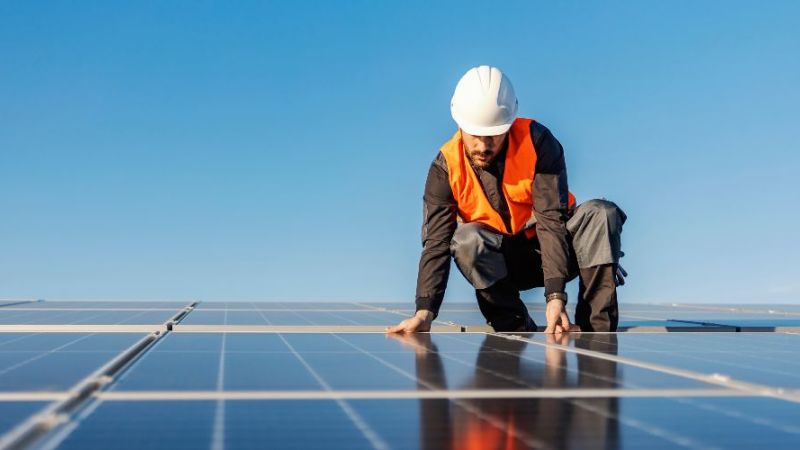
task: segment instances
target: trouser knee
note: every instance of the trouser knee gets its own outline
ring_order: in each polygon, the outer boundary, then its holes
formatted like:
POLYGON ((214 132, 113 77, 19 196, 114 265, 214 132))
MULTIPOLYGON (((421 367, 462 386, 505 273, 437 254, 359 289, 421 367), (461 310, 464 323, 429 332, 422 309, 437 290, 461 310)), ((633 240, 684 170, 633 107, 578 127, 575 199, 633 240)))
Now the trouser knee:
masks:
POLYGON ((500 280, 506 277, 508 273, 501 247, 503 236, 478 223, 466 223, 458 225, 451 242, 450 250, 459 270, 470 283, 477 289, 484 289, 491 286, 500 280))
POLYGON ((571 235, 576 258, 580 268, 592 267, 602 264, 617 264, 623 254, 621 250, 621 235, 623 226, 628 216, 613 202, 602 199, 593 199, 580 204, 576 209, 575 213, 568 221, 567 228, 571 235))

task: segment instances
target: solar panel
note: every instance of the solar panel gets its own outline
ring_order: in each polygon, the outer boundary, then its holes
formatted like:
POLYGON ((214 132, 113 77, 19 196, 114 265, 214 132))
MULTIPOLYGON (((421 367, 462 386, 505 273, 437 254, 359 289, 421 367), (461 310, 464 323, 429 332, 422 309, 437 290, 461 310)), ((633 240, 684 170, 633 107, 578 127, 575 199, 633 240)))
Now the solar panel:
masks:
POLYGON ((317 373, 334 390, 415 390, 419 388, 418 381, 432 382, 444 379, 445 373, 449 374, 448 386, 464 388, 476 374, 482 377, 484 388, 503 389, 526 389, 542 387, 546 380, 540 375, 546 368, 547 358, 561 358, 558 363, 564 367, 549 368, 573 388, 579 389, 586 376, 607 380, 607 388, 654 388, 665 386, 676 389, 709 389, 715 387, 704 382, 632 366, 622 368, 583 356, 552 349, 548 355, 547 347, 490 335, 462 333, 432 335, 430 339, 388 338, 381 333, 319 334, 278 334, 264 333, 230 334, 217 333, 202 337, 195 333, 174 333, 166 337, 137 362, 112 388, 119 391, 142 390, 280 390, 285 389, 318 390, 323 388, 311 374, 317 373), (188 351, 189 343, 198 341, 205 343, 188 351), (582 369, 587 364, 592 368, 593 375, 582 369), (417 351, 424 351, 426 356, 423 361, 417 351), (224 373, 223 382, 219 385, 220 373, 224 373), (602 368, 606 373, 596 373, 602 368))
MULTIPOLYGON (((667 365, 710 375, 715 374, 719 376, 781 388, 800 389, 800 361, 796 358, 800 344, 800 335, 779 333, 724 333, 651 334, 625 333, 617 336, 617 342, 611 345, 602 340, 600 336, 587 334, 575 337, 573 345, 589 347, 593 350, 632 358, 641 361, 667 365)), ((530 335, 531 339, 543 341, 541 335, 530 335)))
POLYGON ((120 311, 111 311, 100 309, 74 311, 54 310, 39 310, 32 311, 10 310, 0 310, 0 324, 29 325, 97 325, 101 324, 110 325, 139 324, 159 324, 164 322, 174 315, 177 311, 169 309, 160 311, 138 310, 120 311))
POLYGON ((120 310, 127 309, 146 310, 164 309, 175 310, 184 307, 190 302, 160 301, 18 301, 0 305, 3 309, 21 309, 25 310, 32 309, 55 310, 72 310, 88 309, 92 310, 103 309, 120 310))
POLYGON ((196 310, 180 323, 184 325, 293 325, 301 326, 326 325, 386 325, 395 323, 403 318, 400 314, 377 311, 309 311, 305 310, 291 311, 262 310, 242 311, 218 311, 196 310))
POLYGON ((141 334, 120 333, 116 334, 67 333, 0 333, 0 391, 58 391, 67 390, 96 369, 141 338, 141 334))
POLYGON ((343 310, 358 311, 366 311, 375 310, 376 306, 355 302, 202 302, 196 306, 197 311, 210 310, 226 310, 230 311, 241 310, 258 310, 271 311, 275 310, 292 311, 304 311, 308 310, 329 311, 339 311, 343 310))
MULTIPOLYGON (((620 317, 621 332, 560 335, 493 333, 474 304, 450 302, 443 305, 435 332, 391 337, 379 331, 413 313, 414 304, 349 302, 154 302, 31 302, 0 305, 0 448, 321 448, 530 448, 750 448, 757 447, 796 448, 800 445, 800 349, 794 328, 800 319, 797 305, 623 305, 620 317), (148 333, 130 333, 131 326, 148 326, 148 333)), ((528 306, 538 325, 544 325, 543 303, 528 306)))
POLYGON ((779 400, 754 397, 726 398, 608 398, 455 399, 348 400, 344 405, 333 400, 289 401, 285 400, 187 401, 132 402, 104 401, 63 440, 58 448, 99 448, 118 449, 151 448, 421 448, 496 448, 500 444, 514 448, 763 448, 793 449, 800 443, 797 424, 800 420, 799 409, 779 400), (217 413, 224 407, 224 416, 217 413))

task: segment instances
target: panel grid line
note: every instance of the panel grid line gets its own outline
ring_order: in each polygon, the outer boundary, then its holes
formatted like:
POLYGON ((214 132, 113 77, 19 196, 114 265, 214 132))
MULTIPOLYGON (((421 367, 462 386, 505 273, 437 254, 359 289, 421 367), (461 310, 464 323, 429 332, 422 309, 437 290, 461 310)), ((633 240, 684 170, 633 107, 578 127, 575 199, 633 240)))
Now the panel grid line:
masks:
MULTIPOLYGON (((364 420, 361 416, 344 401, 340 399, 335 399, 336 403, 344 412, 358 430, 360 430, 369 443, 376 449, 383 450, 389 449, 390 447, 364 420)), ((278 334, 278 336, 305 368, 326 391, 332 391, 331 387, 319 374, 296 350, 283 335, 278 334)))
MULTIPOLYGON (((210 446, 211 450, 224 450, 225 424, 225 409, 226 407, 224 399, 218 399, 216 405, 213 427, 212 437, 210 446)), ((223 333, 218 367, 216 391, 224 391, 225 369, 226 339, 228 334, 223 333)))

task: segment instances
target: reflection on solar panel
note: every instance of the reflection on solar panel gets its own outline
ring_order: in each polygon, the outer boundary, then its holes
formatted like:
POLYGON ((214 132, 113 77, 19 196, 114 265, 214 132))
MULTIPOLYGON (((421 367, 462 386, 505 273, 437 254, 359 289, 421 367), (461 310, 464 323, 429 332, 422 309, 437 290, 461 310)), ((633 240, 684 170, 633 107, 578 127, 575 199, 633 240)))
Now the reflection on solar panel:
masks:
MULTIPOLYGON (((96 449, 187 448, 596 448, 800 448, 800 309, 796 306, 630 305, 621 309, 621 332, 560 335, 494 333, 473 304, 446 303, 432 332, 388 337, 381 330, 413 312, 413 305, 356 303, 158 302, 7 302, 0 302, 0 448, 96 449)), ((543 305, 529 305, 535 320, 544 325, 543 305)))

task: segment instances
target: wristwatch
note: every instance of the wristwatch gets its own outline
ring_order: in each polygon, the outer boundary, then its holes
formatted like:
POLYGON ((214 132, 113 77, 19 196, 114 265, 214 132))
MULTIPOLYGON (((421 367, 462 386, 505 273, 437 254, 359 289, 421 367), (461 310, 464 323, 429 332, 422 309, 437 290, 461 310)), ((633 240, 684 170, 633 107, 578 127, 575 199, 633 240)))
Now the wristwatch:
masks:
POLYGON ((554 292, 547 295, 546 294, 545 300, 546 298, 546 303, 548 303, 553 300, 559 300, 563 301, 565 305, 567 304, 567 300, 568 300, 566 292, 554 292))

